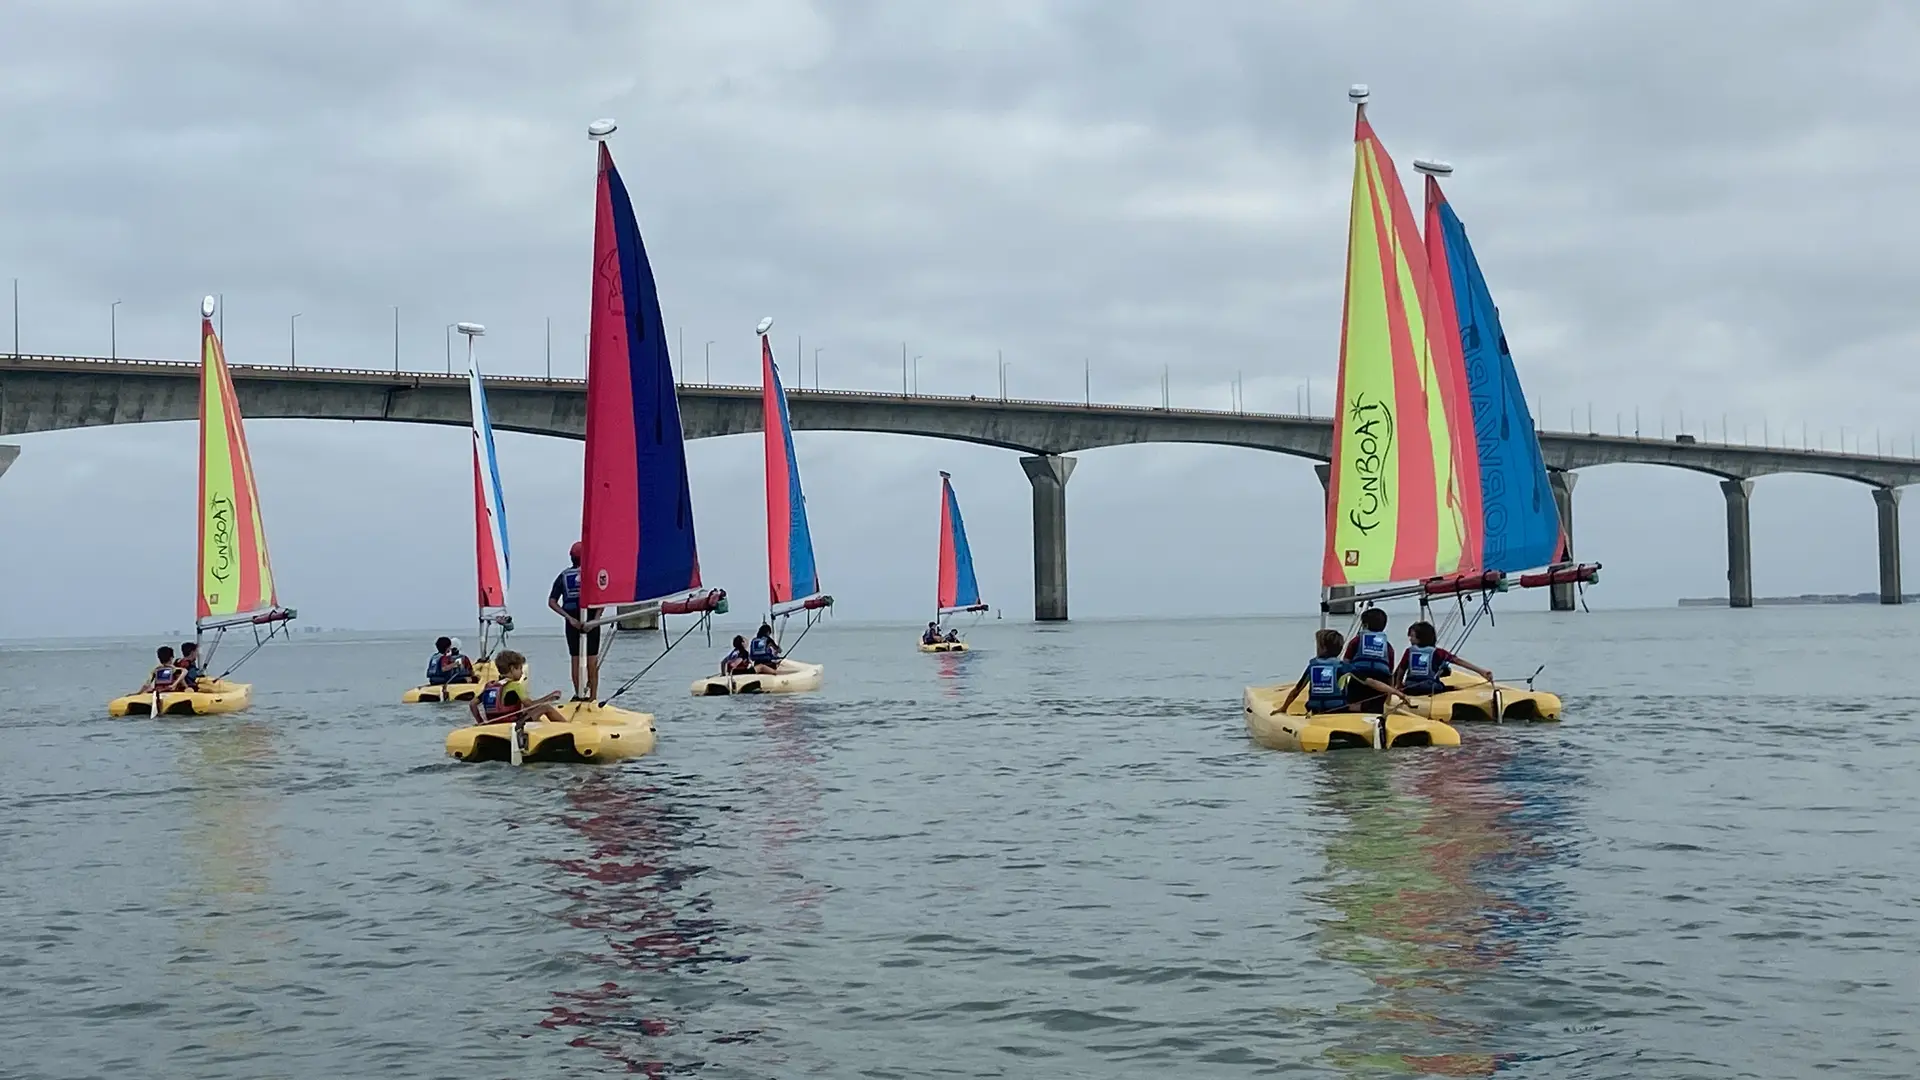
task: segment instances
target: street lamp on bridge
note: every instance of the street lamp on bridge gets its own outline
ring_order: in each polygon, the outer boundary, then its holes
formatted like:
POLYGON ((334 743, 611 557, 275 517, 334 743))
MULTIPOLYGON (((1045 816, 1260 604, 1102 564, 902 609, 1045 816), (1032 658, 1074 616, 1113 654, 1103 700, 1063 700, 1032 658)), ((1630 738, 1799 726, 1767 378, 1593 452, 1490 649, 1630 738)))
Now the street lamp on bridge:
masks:
POLYGON ((117 358, 117 308, 122 304, 122 300, 116 299, 110 306, 110 358, 117 358))
POLYGON ((297 367, 297 349, 296 320, 301 317, 301 313, 294 313, 290 318, 290 367, 297 367))

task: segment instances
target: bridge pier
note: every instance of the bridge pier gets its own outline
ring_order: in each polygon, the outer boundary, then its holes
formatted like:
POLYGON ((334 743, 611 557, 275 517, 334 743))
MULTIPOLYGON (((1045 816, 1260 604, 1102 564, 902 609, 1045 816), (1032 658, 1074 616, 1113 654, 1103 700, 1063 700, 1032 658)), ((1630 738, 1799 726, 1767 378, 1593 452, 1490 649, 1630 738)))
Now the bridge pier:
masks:
MULTIPOLYGON (((1573 561, 1572 543, 1573 529, 1573 492, 1577 479, 1577 474, 1568 470, 1549 470, 1548 475, 1551 491, 1556 504, 1557 511, 1567 543, 1564 554, 1568 562, 1573 561)), ((1571 583, 1549 585, 1550 610, 1571 612, 1577 610, 1577 587, 1571 583)))
POLYGON ((1722 480, 1721 487, 1727 504, 1728 580, 1729 608, 1751 608, 1753 604, 1749 508, 1752 480, 1722 480))
MULTIPOLYGON (((1350 598, 1355 589, 1350 585, 1339 585, 1330 587, 1327 599, 1327 614, 1352 615, 1356 607, 1350 598)), ((1330 463, 1319 463, 1314 466, 1315 473, 1322 485, 1324 497, 1330 498, 1331 468, 1330 463)))
POLYGON ((1880 596, 1881 604, 1903 604, 1899 526, 1899 505, 1901 492, 1899 488, 1883 487, 1872 489, 1877 514, 1880 596))
POLYGON ((1061 454, 1021 457, 1020 463, 1032 486, 1034 561, 1034 617, 1036 621, 1066 621, 1068 617, 1068 576, 1066 522, 1066 484, 1078 460, 1061 454))

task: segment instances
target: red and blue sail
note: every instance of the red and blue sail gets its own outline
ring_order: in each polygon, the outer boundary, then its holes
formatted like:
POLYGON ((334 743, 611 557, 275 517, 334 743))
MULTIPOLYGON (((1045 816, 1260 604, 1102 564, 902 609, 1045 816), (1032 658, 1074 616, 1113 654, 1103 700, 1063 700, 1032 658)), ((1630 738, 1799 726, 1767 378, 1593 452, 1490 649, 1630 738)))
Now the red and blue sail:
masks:
POLYGON ((585 490, 583 499, 581 601, 584 607, 639 602, 690 592, 701 585, 684 442, 658 294, 630 198, 604 142, 600 143, 585 428, 585 490))
POLYGON ((819 583, 793 440, 787 401, 768 338, 762 332, 763 390, 763 411, 770 603, 776 607, 818 594, 819 583))
POLYGON ((1458 459, 1477 463, 1478 512, 1481 524, 1480 569, 1513 572, 1549 565, 1562 557, 1561 526, 1536 432, 1490 292, 1461 222, 1432 174, 1426 179, 1426 244, 1439 320, 1452 323, 1472 414, 1473 453, 1460 455, 1458 459))
POLYGON ((943 615, 951 611, 984 610, 962 515, 948 473, 941 471, 942 488, 937 609, 943 615))
POLYGON ((483 610, 506 607, 507 589, 510 583, 510 557, 505 506, 489 410, 477 359, 470 356, 469 384, 472 421, 477 584, 479 608, 483 610))

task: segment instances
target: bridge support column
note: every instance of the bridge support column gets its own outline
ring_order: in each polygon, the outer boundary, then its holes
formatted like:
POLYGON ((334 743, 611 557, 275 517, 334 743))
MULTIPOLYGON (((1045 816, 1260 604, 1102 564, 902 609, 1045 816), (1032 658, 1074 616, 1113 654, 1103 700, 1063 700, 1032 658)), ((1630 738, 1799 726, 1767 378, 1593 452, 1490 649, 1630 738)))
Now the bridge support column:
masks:
POLYGON ((1877 514, 1880 596, 1881 604, 1903 604, 1899 527, 1900 488, 1874 488, 1873 493, 1877 514))
POLYGON ((1727 514, 1728 566, 1728 599, 1730 608, 1751 608, 1753 604, 1749 508, 1752 480, 1723 480, 1720 485, 1726 500, 1727 514))
POLYGON ((1064 621, 1068 619, 1068 574, 1066 520, 1066 484, 1076 464, 1076 458, 1058 455, 1022 457, 1020 463, 1032 486, 1034 561, 1034 617, 1036 621, 1064 621))
MULTIPOLYGON (((1352 615, 1356 607, 1350 598, 1355 590, 1352 585, 1338 585, 1330 588, 1327 600, 1328 606, 1327 613, 1338 615, 1352 615)), ((1321 463, 1314 466, 1315 473, 1323 487, 1323 496, 1330 498, 1330 475, 1331 467, 1329 463, 1321 463)))
POLYGON ((12 463, 18 456, 20 451, 18 445, 0 445, 0 475, 4 475, 12 463))
MULTIPOLYGON (((1549 470, 1548 478, 1562 528, 1567 540, 1566 560, 1572 561, 1573 513, 1573 493, 1578 474, 1567 470, 1549 470)), ((1575 611, 1577 607, 1577 589, 1573 583, 1549 585, 1551 611, 1575 611)))

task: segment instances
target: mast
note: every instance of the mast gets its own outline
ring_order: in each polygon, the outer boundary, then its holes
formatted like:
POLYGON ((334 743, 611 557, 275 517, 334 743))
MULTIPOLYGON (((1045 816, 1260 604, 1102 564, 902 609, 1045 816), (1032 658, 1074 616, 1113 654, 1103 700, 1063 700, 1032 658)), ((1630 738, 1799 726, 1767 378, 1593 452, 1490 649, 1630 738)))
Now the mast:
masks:
MULTIPOLYGON (((603 119, 589 126, 589 138, 599 145, 588 358, 582 536, 581 606, 585 609, 648 602, 695 592, 701 583, 682 428, 657 288, 630 198, 605 141, 618 125, 603 119)), ((711 589, 699 603, 665 602, 661 610, 712 610, 725 594, 711 589)), ((588 620, 591 626, 615 621, 616 615, 588 620)))

